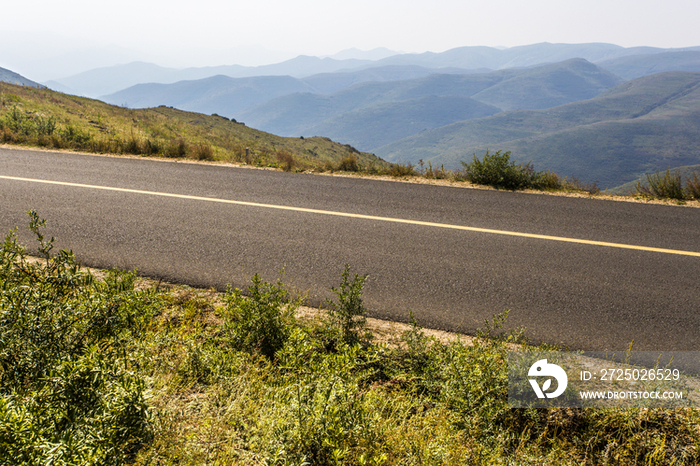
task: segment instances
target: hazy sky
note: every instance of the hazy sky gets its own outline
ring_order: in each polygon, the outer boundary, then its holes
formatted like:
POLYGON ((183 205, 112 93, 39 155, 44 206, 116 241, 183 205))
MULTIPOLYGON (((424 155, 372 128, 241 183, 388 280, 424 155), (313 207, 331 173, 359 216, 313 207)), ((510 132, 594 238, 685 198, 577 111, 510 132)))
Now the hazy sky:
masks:
POLYGON ((465 45, 513 46, 544 42, 582 43, 587 42, 606 42, 626 46, 684 47, 700 45, 700 0, 485 0, 481 1, 455 0, 227 0, 130 0, 108 1, 82 0, 51 0, 3 1, 0 31, 0 66, 17 60, 17 49, 33 40, 51 42, 42 50, 38 46, 26 53, 38 55, 60 49, 115 46, 127 60, 130 53, 137 59, 151 58, 165 65, 176 66, 232 63, 214 63, 217 55, 206 52, 256 45, 280 54, 250 56, 248 66, 299 55, 329 55, 353 47, 365 50, 381 47, 407 52, 441 51, 465 45), (8 35, 16 35, 16 31, 24 31, 21 45, 7 39, 8 35))

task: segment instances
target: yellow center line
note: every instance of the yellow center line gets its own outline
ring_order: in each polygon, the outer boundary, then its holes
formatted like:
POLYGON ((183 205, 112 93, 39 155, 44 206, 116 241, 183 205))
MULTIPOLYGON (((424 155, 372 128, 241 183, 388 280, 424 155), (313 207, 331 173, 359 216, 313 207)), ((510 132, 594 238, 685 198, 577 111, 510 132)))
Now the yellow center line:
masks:
POLYGON ((511 231, 481 228, 458 225, 367 215, 279 205, 196 196, 122 188, 46 180, 7 176, 0 175, 0 179, 38 183, 119 192, 155 196, 247 206, 343 217, 433 227, 483 233, 529 238, 598 246, 682 255, 700 257, 700 252, 678 250, 617 243, 606 242, 511 231))

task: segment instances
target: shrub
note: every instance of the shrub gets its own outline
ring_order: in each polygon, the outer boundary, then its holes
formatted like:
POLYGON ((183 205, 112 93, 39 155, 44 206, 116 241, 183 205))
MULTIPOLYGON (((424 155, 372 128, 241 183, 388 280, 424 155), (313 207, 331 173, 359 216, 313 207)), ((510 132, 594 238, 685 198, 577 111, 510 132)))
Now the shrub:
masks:
POLYGON ((337 169, 340 171, 345 171, 358 172, 359 168, 357 157, 353 154, 349 154, 348 156, 342 158, 339 164, 337 169))
POLYGON ((668 168, 663 176, 657 171, 655 175, 647 174, 646 176, 649 186, 647 187, 638 182, 636 188, 638 194, 645 196, 651 196, 661 198, 682 200, 686 198, 682 186, 681 176, 679 172, 672 174, 668 168))
POLYGON ((289 336, 295 310, 299 302, 289 302, 288 293, 281 281, 276 284, 265 283, 256 273, 252 280, 253 284, 248 288, 249 297, 244 297, 241 290, 227 290, 225 297, 226 304, 225 321, 223 328, 226 340, 234 349, 262 355, 269 359, 273 359, 277 351, 283 347, 289 336))
POLYGON ((187 152, 187 145, 183 139, 180 139, 176 141, 171 141, 165 151, 164 156, 171 158, 181 158, 186 156, 187 152))
POLYGON ((7 236, 0 252, 0 408, 0 458, 13 460, 15 464, 65 464, 116 465, 128 462, 140 447, 151 438, 150 416, 144 397, 145 383, 132 369, 134 365, 125 342, 138 336, 144 327, 142 323, 153 315, 154 310, 149 300, 137 299, 133 287, 135 275, 112 271, 104 282, 96 282, 90 274, 81 271, 71 252, 63 251, 52 257, 53 238, 46 240, 40 230, 44 223, 35 212, 30 212, 30 228, 37 237, 39 253, 45 258, 40 262, 30 261, 25 248, 18 244, 14 233, 7 236))
POLYGON ((330 289, 337 295, 337 302, 327 301, 329 306, 328 319, 328 323, 330 327, 339 330, 342 340, 350 345, 359 342, 361 338, 360 332, 364 327, 366 323, 366 312, 362 301, 363 287, 368 275, 360 276, 356 274, 350 281, 350 268, 347 263, 342 274, 342 281, 339 288, 335 288, 330 289))
POLYGON ((393 163, 389 166, 388 173, 390 176, 399 177, 413 176, 417 174, 413 165, 409 163, 393 163))
POLYGON ((524 189, 530 187, 533 174, 532 166, 528 164, 524 166, 520 165, 515 165, 514 161, 510 160, 511 151, 503 153, 499 150, 494 154, 490 154, 488 150, 481 161, 474 154, 473 161, 469 163, 462 162, 465 170, 465 177, 472 183, 492 186, 498 189, 507 189, 511 190, 524 189))
POLYGON ((697 172, 693 171, 693 178, 686 178, 686 189, 688 196, 692 197, 696 199, 700 199, 700 177, 697 172))
POLYGON ((559 177, 556 173, 549 171, 542 171, 531 174, 531 180, 529 186, 534 189, 545 190, 556 190, 562 188, 562 183, 559 177))
POLYGON ((214 152, 212 148, 209 144, 197 144, 194 149, 194 158, 201 161, 210 161, 214 160, 214 152))
POLYGON ((294 158, 292 153, 287 150, 282 150, 277 152, 277 157, 279 164, 281 164, 283 170, 289 172, 293 169, 295 162, 294 158))

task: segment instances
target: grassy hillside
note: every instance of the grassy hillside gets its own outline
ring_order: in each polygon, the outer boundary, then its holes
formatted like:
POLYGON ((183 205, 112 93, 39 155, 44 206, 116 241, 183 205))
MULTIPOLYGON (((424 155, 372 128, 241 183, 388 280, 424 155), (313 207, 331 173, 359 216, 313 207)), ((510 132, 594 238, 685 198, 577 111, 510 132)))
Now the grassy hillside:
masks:
POLYGON ((419 134, 376 150, 379 155, 390 161, 416 162, 421 159, 452 168, 460 167, 460 161, 469 161, 474 153, 481 154, 487 149, 512 151, 514 157, 521 162, 533 161, 536 165, 561 174, 572 174, 590 181, 597 181, 601 188, 613 187, 638 178, 644 174, 672 167, 697 164, 700 160, 697 148, 700 143, 700 73, 671 72, 647 77, 624 83, 592 99, 545 110, 506 112, 482 119, 465 121, 419 134))
POLYGON ((130 110, 90 99, 70 96, 45 89, 39 89, 0 83, 0 142, 43 146, 49 148, 65 148, 92 152, 194 158, 202 160, 216 160, 247 163, 262 166, 278 166, 289 170, 331 167, 346 159, 352 159, 361 165, 381 167, 387 165, 372 154, 360 153, 350 146, 337 144, 326 138, 284 138, 253 129, 220 116, 211 116, 164 107, 138 110, 130 110))

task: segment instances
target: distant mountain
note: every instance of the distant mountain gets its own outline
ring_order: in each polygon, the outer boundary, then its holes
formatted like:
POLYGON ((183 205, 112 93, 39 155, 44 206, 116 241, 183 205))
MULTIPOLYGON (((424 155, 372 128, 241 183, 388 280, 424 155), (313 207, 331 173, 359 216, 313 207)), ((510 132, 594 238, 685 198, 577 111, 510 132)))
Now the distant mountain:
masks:
MULTIPOLYGON (((91 70, 70 77, 49 81, 45 83, 49 88, 63 92, 72 91, 77 94, 93 98, 114 93, 141 83, 174 83, 185 80, 192 80, 203 79, 218 74, 227 74, 225 73, 217 73, 210 68, 191 68, 182 70, 162 67, 151 63, 133 62, 125 65, 119 65, 91 70)), ((226 71, 231 72, 240 70, 245 68, 240 66, 226 67, 226 71)))
POLYGON ((347 49, 330 56, 330 58, 337 60, 346 60, 351 59, 366 60, 370 60, 374 61, 396 55, 401 53, 383 47, 379 47, 368 51, 364 51, 354 48, 347 49))
POLYGON ((228 117, 239 114, 242 110, 282 95, 310 91, 310 87, 299 80, 288 76, 273 76, 246 78, 232 78, 225 76, 216 76, 194 81, 183 81, 173 84, 141 84, 102 98, 104 102, 135 108, 148 108, 162 105, 175 107, 180 109, 208 114, 217 113, 228 117))
POLYGON ((461 168, 460 161, 470 161, 473 154, 480 156, 488 149, 510 151, 519 162, 533 161, 536 168, 552 170, 562 175, 577 175, 589 181, 597 181, 602 188, 618 186, 657 170, 700 163, 700 82, 700 73, 670 72, 645 77, 623 83, 592 99, 543 110, 523 110, 500 113, 490 117, 466 121, 427 131, 388 145, 374 151, 380 156, 390 161, 416 162, 420 159, 452 168, 461 168))
POLYGON ((657 53, 622 57, 603 61, 597 64, 615 74, 628 80, 668 71, 679 71, 700 72, 700 50, 689 50, 689 51, 657 53))
POLYGON ((560 63, 511 72, 502 72, 503 78, 500 82, 472 96, 476 100, 496 106, 503 110, 526 109, 540 109, 553 107, 567 103, 591 98, 599 94, 603 91, 622 83, 623 79, 583 59, 571 59, 560 63))
POLYGON ((149 83, 168 84, 186 80, 198 80, 220 75, 232 77, 280 76, 305 77, 321 73, 329 73, 348 68, 358 67, 372 62, 365 60, 336 60, 329 58, 322 59, 317 57, 301 56, 278 64, 250 67, 235 65, 179 69, 161 67, 151 63, 136 62, 91 70, 76 75, 47 82, 52 89, 71 89, 77 94, 94 98, 110 95, 138 84, 149 83))
POLYGON ((390 65, 404 65, 409 64, 432 68, 445 67, 454 67, 470 69, 480 68, 501 69, 520 67, 530 67, 547 63, 554 63, 576 58, 581 58, 590 62, 594 62, 626 56, 646 53, 661 52, 666 50, 647 47, 625 48, 616 45, 603 43, 567 44, 542 43, 503 49, 481 46, 459 47, 440 53, 427 52, 420 54, 407 54, 392 56, 377 62, 375 66, 390 65))
POLYGON ((394 82, 373 82, 356 85, 330 95, 321 96, 310 93, 282 96, 242 113, 240 117, 251 125, 276 134, 291 136, 325 134, 368 151, 379 149, 378 143, 388 144, 393 136, 407 135, 409 131, 418 132, 469 118, 480 118, 505 109, 522 108, 547 108, 578 100, 588 99, 619 83, 623 80, 584 60, 576 59, 557 64, 528 69, 507 70, 471 75, 432 75, 417 79, 394 82), (446 97, 443 99, 417 100, 425 97, 446 97), (426 113, 419 116, 421 109, 426 113))
MULTIPOLYGON (((235 65, 183 69, 165 68, 141 62, 96 69, 75 75, 52 80, 46 84, 55 89, 69 89, 78 94, 93 97, 107 95, 141 83, 172 83, 184 80, 194 80, 220 75, 233 77, 274 76, 288 76, 303 78, 324 73, 349 72, 389 66, 400 67, 418 67, 436 70, 449 68, 467 70, 498 70, 521 67, 530 67, 559 62, 575 58, 581 58, 593 63, 631 56, 700 49, 662 49, 646 47, 626 48, 610 44, 558 44, 543 43, 504 49, 488 47, 461 47, 438 53, 428 52, 420 54, 396 54, 386 49, 376 49, 367 53, 353 49, 325 58, 301 56, 275 64, 254 67, 235 65)), ((340 89, 336 88, 325 92, 334 92, 340 89)), ((412 76, 397 78, 406 80, 412 76)))
POLYGON ((30 80, 12 71, 0 67, 0 82, 4 82, 12 84, 40 88, 44 88, 45 86, 30 80))

